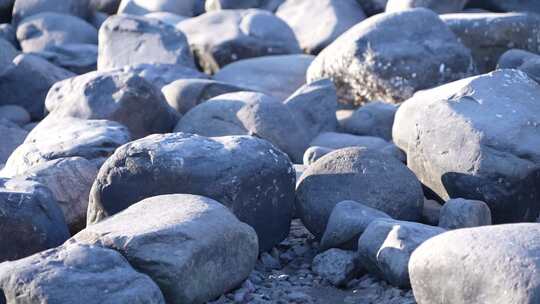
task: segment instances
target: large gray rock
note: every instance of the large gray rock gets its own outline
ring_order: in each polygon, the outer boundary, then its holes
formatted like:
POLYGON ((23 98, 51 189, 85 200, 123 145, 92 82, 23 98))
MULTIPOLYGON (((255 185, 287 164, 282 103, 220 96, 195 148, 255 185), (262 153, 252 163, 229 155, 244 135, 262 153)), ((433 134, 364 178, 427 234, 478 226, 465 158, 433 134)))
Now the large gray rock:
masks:
POLYGON ((314 257, 312 264, 312 268, 314 272, 329 282, 333 285, 338 287, 346 285, 353 278, 360 273, 360 267, 355 253, 351 251, 346 251, 338 249, 330 249, 314 257))
POLYGON ((382 211, 395 218, 405 220, 419 220, 422 212, 423 196, 421 184, 410 170, 396 158, 373 151, 354 147, 337 150, 324 156, 309 167, 302 176, 296 191, 297 205, 302 222, 317 238, 321 238, 326 228, 329 217, 336 204, 345 200, 361 201, 368 206, 382 211))
POLYGON ((520 70, 499 70, 492 73, 465 79, 417 94, 402 105, 397 112, 393 132, 394 141, 407 155, 407 164, 423 183, 443 199, 462 198, 485 201, 491 209, 494 223, 529 221, 535 220, 539 213, 540 207, 537 203, 540 195, 536 186, 540 181, 540 142, 539 129, 540 105, 537 101, 540 97, 540 86, 520 70))
POLYGON ((246 136, 207 138, 190 134, 175 133, 164 135, 154 135, 132 142, 117 149, 101 168, 90 195, 90 203, 88 211, 88 224, 95 223, 126 208, 144 198, 163 194, 184 193, 203 195, 214 199, 229 207, 238 218, 254 228, 259 238, 260 251, 268 250, 281 241, 288 235, 294 200, 295 172, 287 156, 266 141, 246 136))
POLYGON ((535 54, 524 50, 518 49, 511 49, 503 54, 499 59, 497 65, 497 69, 518 69, 526 73, 531 78, 540 84, 540 55, 535 54))
POLYGON ((392 129, 397 108, 395 105, 379 102, 370 102, 359 108, 351 115, 339 120, 340 126, 344 132, 359 135, 380 137, 388 141, 392 141, 392 129))
POLYGON ((98 46, 94 44, 67 44, 65 45, 57 45, 49 46, 46 50, 38 52, 33 52, 32 54, 39 56, 58 66, 77 74, 82 74, 97 70, 98 46))
POLYGON ((274 12, 285 0, 205 0, 205 7, 206 11, 220 10, 229 9, 239 9, 258 8, 263 9, 274 12))
POLYGON ((365 13, 369 16, 371 16, 385 11, 385 10, 388 0, 357 0, 357 1, 363 9, 365 13))
POLYGON ((212 73, 224 66, 237 60, 268 55, 293 54, 300 53, 300 48, 293 32, 285 22, 268 11, 257 9, 250 9, 246 10, 224 10, 208 12, 200 16, 188 19, 178 24, 177 28, 183 31, 187 36, 190 45, 198 60, 199 64, 205 72, 212 73))
POLYGON ((0 163, 5 163, 9 157, 17 147, 21 145, 24 141, 28 133, 28 132, 16 124, 12 122, 2 118, 0 118, 0 163))
POLYGON ((153 18, 161 21, 162 22, 169 24, 173 26, 177 26, 180 22, 185 20, 189 18, 185 17, 175 14, 167 12, 153 12, 151 13, 145 14, 144 17, 149 18, 153 18))
POLYGON ((21 54, 14 58, 12 62, 0 70, 0 96, 3 96, 0 100, 0 105, 13 104, 24 107, 31 115, 32 119, 43 119, 45 99, 49 90, 54 83, 75 76, 73 73, 50 63, 46 60, 34 55, 26 54, 21 54))
POLYGON ((327 224, 326 229, 321 239, 320 246, 322 250, 333 248, 339 248, 357 250, 358 238, 365 230, 370 223, 377 219, 392 219, 386 213, 369 207, 361 203, 353 201, 344 201, 337 204, 332 211, 327 224))
POLYGON ((447 201, 440 210, 439 226, 448 229, 455 229, 476 227, 480 226, 491 225, 492 222, 490 208, 482 201, 459 199, 460 198, 447 201))
POLYGON ((14 26, 8 23, 3 23, 5 24, 0 24, 0 38, 2 38, 9 42, 12 46, 17 46, 18 42, 16 36, 16 30, 14 26))
POLYGON ((161 292, 157 286, 149 277, 134 270, 122 256, 113 250, 93 246, 73 244, 67 244, 62 246, 42 252, 20 260, 0 264, 0 288, 3 292, 8 303, 85 303, 89 304, 116 303, 145 303, 160 304, 165 303, 161 292))
POLYGON ((45 121, 67 118, 94 119, 105 119, 119 122, 127 127, 134 138, 140 138, 150 134, 170 132, 176 123, 179 115, 169 106, 159 89, 144 79, 129 71, 116 70, 112 71, 96 71, 75 77, 56 83, 49 92, 46 99, 46 108, 50 112, 45 121))
POLYGON ((535 14, 525 13, 463 13, 459 14, 450 14, 441 16, 442 19, 459 38, 461 42, 471 50, 473 57, 480 72, 486 73, 494 70, 498 59, 504 52, 513 48, 518 48, 537 53, 540 52, 540 17, 535 14))
POLYGON ((386 12, 393 12, 405 10, 413 8, 422 7, 430 9, 439 14, 454 13, 462 11, 469 0, 389 0, 386 7, 386 12))
POLYGON ((540 3, 536 1, 518 0, 469 0, 469 6, 474 7, 482 8, 487 10, 501 12, 511 12, 515 11, 524 12, 530 11, 528 12, 540 13, 540 3))
POLYGON ((162 91, 169 105, 183 115, 196 106, 214 97, 228 93, 243 91, 246 91, 246 89, 233 85, 217 81, 205 79, 179 79, 163 87, 162 91))
POLYGON ((133 73, 143 78, 160 89, 169 84, 177 80, 184 79, 207 79, 211 77, 193 68, 187 67, 177 64, 136 64, 138 65, 126 66, 121 69, 124 72, 129 73, 133 73))
POLYGON ((5 69, 8 65, 10 65, 13 60, 19 53, 15 46, 3 37, 0 37, 0 72, 5 69))
POLYGON ((410 258, 415 249, 427 240, 446 231, 444 229, 413 222, 398 221, 385 219, 379 219, 372 222, 366 229, 360 237, 358 241, 358 257, 361 263, 369 272, 382 278, 395 286, 405 288, 410 286, 409 272, 408 267, 410 258))
POLYGON ((411 97, 414 92, 472 75, 475 69, 469 50, 463 46, 449 29, 434 12, 421 8, 398 12, 380 14, 364 21, 353 27, 320 53, 311 65, 307 74, 308 82, 322 78, 332 78, 336 84, 341 101, 345 103, 358 105, 371 100, 381 100, 387 102, 396 103, 411 97))
POLYGON ((160 287, 168 303, 203 303, 213 299, 236 287, 247 278, 253 269, 258 255, 257 235, 252 228, 238 220, 227 208, 216 201, 205 197, 185 194, 175 194, 148 198, 101 222, 88 227, 73 237, 76 242, 94 244, 114 249, 122 253, 135 268, 151 277, 160 287))
POLYGON ((364 13, 357 0, 320 0, 316 1, 308 0, 288 0, 278 7, 280 8, 276 11, 276 15, 284 20, 293 30, 298 40, 300 46, 306 53, 317 54, 350 28, 365 19, 364 13))
POLYGON ((5 179, 1 178, 0 183, 0 224, 0 262, 8 260, 16 260, 46 249, 58 246, 69 238, 68 228, 62 213, 50 190, 39 183, 5 179))
POLYGON ((181 16, 192 17, 204 12, 204 0, 180 0, 182 1, 174 0, 122 0, 117 13, 122 14, 143 15, 152 12, 167 12, 176 14, 181 16))
POLYGON ((185 36, 181 31, 170 25, 154 19, 128 15, 115 15, 110 17, 104 22, 99 31, 99 43, 98 70, 104 70, 116 68, 121 68, 127 65, 134 65, 144 63, 153 64, 158 63, 173 64, 177 64, 192 68, 195 67, 193 57, 185 36))
POLYGON ((412 255, 409 265, 410 278, 415 298, 419 304, 457 304, 480 303, 503 303, 532 304, 540 302, 540 278, 538 274, 540 270, 540 224, 527 224, 503 225, 454 230, 435 237, 422 244, 412 255))
POLYGON ((89 0, 16 0, 13 9, 13 14, 12 23, 16 25, 23 19, 30 16, 45 12, 52 12, 73 15, 87 20, 91 15, 91 10, 89 4, 89 0))
POLYGON ((21 21, 17 28, 17 38, 23 51, 26 52, 36 52, 43 51, 52 46, 58 45, 75 44, 98 44, 98 33, 96 28, 89 23, 77 17, 71 15, 48 12, 33 15, 21 21))
POLYGON ((215 74, 213 79, 255 91, 261 92, 277 98, 281 100, 285 100, 305 83, 305 78, 306 72, 314 57, 310 55, 281 55, 277 56, 267 56, 256 58, 242 60, 229 64, 215 74))

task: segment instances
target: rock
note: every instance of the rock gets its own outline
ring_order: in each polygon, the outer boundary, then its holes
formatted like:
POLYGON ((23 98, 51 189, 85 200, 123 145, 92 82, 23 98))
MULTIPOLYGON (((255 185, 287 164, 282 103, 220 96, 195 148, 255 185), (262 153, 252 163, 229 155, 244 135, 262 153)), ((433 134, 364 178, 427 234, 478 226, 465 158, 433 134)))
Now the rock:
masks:
POLYGON ((423 195, 421 185, 414 175, 405 165, 395 158, 375 151, 354 147, 337 150, 326 155, 309 167, 302 176, 296 191, 297 205, 301 219, 308 229, 312 233, 318 238, 322 237, 331 213, 336 204, 345 200, 351 200, 360 201, 368 206, 384 212, 396 219, 411 220, 419 220, 421 215, 423 202, 423 195))
POLYGON ((369 100, 381 100, 391 103, 396 103, 411 97, 414 92, 472 75, 476 71, 469 50, 460 43, 455 36, 433 11, 421 8, 399 12, 379 14, 356 25, 320 53, 308 69, 307 76, 308 82, 323 78, 332 78, 336 86, 342 103, 359 105, 369 100))
POLYGON ((75 76, 76 75, 62 68, 56 66, 37 56, 26 54, 21 54, 14 58, 12 62, 1 71, 0 76, 0 96, 2 96, 2 100, 0 100, 0 105, 12 104, 24 107, 30 114, 32 119, 42 119, 44 112, 44 104, 47 93, 53 84, 59 81, 75 76))
POLYGON ((224 66, 237 60, 270 55, 292 54, 301 53, 300 48, 293 32, 285 22, 268 11, 256 9, 246 10, 224 10, 208 12, 200 16, 183 21, 176 27, 186 34, 190 45, 198 61, 199 66, 207 73, 214 73, 224 66))
POLYGON ((69 15, 50 12, 43 12, 45 13, 36 14, 22 20, 17 28, 16 35, 21 47, 24 52, 35 52, 44 51, 53 46, 72 44, 98 44, 98 34, 96 28, 89 23, 77 17, 69 15))
POLYGON ((192 17, 204 12, 204 0, 184 0, 180 1, 174 0, 122 0, 119 7, 118 12, 120 14, 143 15, 152 12, 164 12, 173 13, 181 16, 192 17))
POLYGON ((266 141, 246 136, 239 136, 208 138, 183 133, 175 133, 163 135, 154 135, 132 142, 117 149, 101 168, 91 192, 88 213, 88 224, 95 223, 122 210, 146 197, 172 193, 186 193, 203 195, 217 200, 230 208, 239 219, 253 227, 258 234, 260 251, 267 251, 287 236, 292 215, 292 208, 294 201, 295 173, 287 156, 266 141))
POLYGON ((205 0, 205 7, 206 11, 220 10, 231 9, 239 9, 258 8, 267 10, 273 12, 277 10, 277 8, 286 0, 205 0))
POLYGON ((540 139, 538 135, 540 106, 537 101, 540 96, 540 87, 523 72, 516 70, 499 70, 492 73, 468 78, 418 94, 401 105, 397 113, 393 131, 394 143, 406 152, 408 166, 424 184, 444 200, 461 197, 486 202, 491 210, 494 223, 533 221, 539 215, 540 207, 537 203, 539 195, 536 186, 540 180, 538 169, 540 162, 540 139), (451 131, 447 128, 448 124, 454 126, 451 131))
POLYGON ((361 203, 353 201, 342 201, 335 206, 328 220, 325 231, 321 239, 320 248, 324 250, 332 248, 340 248, 350 250, 357 250, 358 238, 365 230, 370 223, 377 219, 392 219, 386 213, 369 207, 361 203))
POLYGON ((95 119, 104 119, 116 121, 126 126, 134 138, 140 138, 150 134, 170 132, 176 123, 179 115, 168 105, 160 90, 134 73, 120 70, 112 71, 97 71, 71 78, 55 84, 48 93, 46 100, 46 108, 51 113, 44 120, 48 121, 66 118, 95 119))
POLYGON ((375 15, 384 12, 387 4, 388 0, 357 0, 357 1, 363 9, 364 12, 369 16, 375 15))
POLYGON ((90 2, 90 8, 96 11, 97 11, 109 14, 113 14, 117 13, 121 0, 89 0, 90 2))
POLYGON ((255 135, 272 143, 288 155, 294 162, 298 163, 302 162, 303 152, 307 149, 310 138, 303 126, 301 118, 296 118, 297 112, 292 110, 274 98, 261 93, 243 92, 239 92, 221 95, 211 99, 197 106, 191 110, 183 117, 175 128, 175 132, 182 132, 196 134, 209 137, 233 135, 255 135))
POLYGON ((7 68, 11 63, 14 58, 16 58, 19 52, 18 51, 9 41, 2 38, 0 38, 0 72, 7 68))
POLYGON ((292 94, 305 84, 305 79, 306 71, 314 57, 310 55, 281 55, 277 56, 266 56, 258 58, 248 59, 238 61, 226 66, 214 75, 214 79, 237 86, 264 93, 280 100, 285 100, 292 94))
POLYGON ((5 163, 16 148, 22 144, 27 136, 28 132, 16 124, 3 118, 0 118, 0 163, 5 163))
MULTIPOLYGON (((1 1, 0 2, 0 23, 5 22, 11 22, 12 10, 15 0, 3 0, 1 1)), ((0 298, 1 300, 1 295, 0 298)))
POLYGON ((188 19, 188 18, 175 14, 167 12, 152 12, 154 13, 150 13, 143 15, 145 16, 143 17, 156 19, 162 22, 173 26, 177 26, 180 22, 185 20, 188 19))
POLYGON ((15 105, 3 105, 5 106, 0 106, 0 119, 5 119, 10 121, 20 126, 30 123, 31 118, 30 117, 29 113, 23 108, 19 106, 15 105))
POLYGON ((344 132, 359 135, 380 137, 388 141, 392 141, 392 130, 395 114, 397 110, 397 107, 391 104, 379 102, 372 102, 366 104, 353 112, 353 114, 339 121, 341 128, 344 132))
POLYGON ((92 246, 73 244, 67 244, 57 248, 51 249, 14 262, 0 264, 0 288, 4 291, 8 303, 86 303, 90 304, 105 303, 165 303, 161 292, 155 283, 145 275, 135 271, 121 255, 113 250, 92 246))
POLYGON ((189 68, 178 64, 137 64, 139 65, 126 66, 121 69, 124 72, 129 73, 133 73, 143 78, 161 90, 165 86, 177 80, 184 79, 207 79, 210 77, 193 68, 189 68))
POLYGON ((51 12, 76 16, 87 20, 91 15, 91 10, 89 4, 89 0, 16 0, 13 9, 12 23, 16 25, 25 18, 44 12, 51 12))
POLYGON ((490 11, 503 12, 514 12, 516 11, 521 12, 525 12, 527 11, 536 13, 540 13, 540 3, 534 1, 512 0, 469 0, 469 6, 482 8, 490 11))
POLYGON ((459 199, 451 199, 443 205, 440 214, 439 226, 446 229, 452 229, 469 228, 481 226, 491 225, 491 213, 489 207, 482 201, 459 199))
MULTIPOLYGON (((394 157, 399 160, 405 161, 405 156, 395 145, 377 137, 367 136, 358 136, 344 133, 326 132, 321 133, 311 141, 310 146, 317 146, 335 150, 350 147, 361 147, 376 151, 378 151, 383 154, 394 157)), ((318 159, 312 159, 316 161, 318 159)))
POLYGON ((33 54, 42 57, 55 65, 63 68, 77 74, 83 74, 97 70, 97 65, 98 49, 97 45, 91 44, 69 44, 67 45, 51 46, 47 48, 47 50, 31 54, 33 54))
POLYGON ((354 252, 337 249, 331 249, 314 257, 312 267, 313 271, 328 281, 333 285, 337 287, 345 285, 360 272, 359 266, 354 252))
POLYGON ((522 13, 462 13, 460 14, 450 14, 441 16, 442 19, 459 38, 465 46, 471 49, 473 57, 480 72, 485 73, 489 72, 495 69, 497 61, 504 52, 513 48, 518 48, 537 53, 540 52, 540 17, 534 14, 522 13))
POLYGON ((101 27, 99 31, 99 43, 98 70, 104 70, 117 68, 121 68, 127 65, 133 65, 145 63, 150 64, 177 64, 191 68, 195 68, 193 57, 185 35, 179 30, 170 25, 154 19, 134 16, 130 15, 115 15, 108 18, 101 27))
POLYGON ((502 225, 454 230, 435 237, 422 244, 413 254, 410 260, 409 269, 414 296, 419 304, 432 304, 499 303, 509 303, 532 304, 539 301, 540 278, 537 274, 540 270, 540 224, 534 223, 522 224, 502 225))
POLYGON ((264 253, 261 253, 261 259, 260 257, 261 262, 266 269, 269 270, 277 270, 282 268, 282 266, 279 261, 279 260, 275 258, 266 252, 262 252, 264 253))
MULTIPOLYGON (((10 43, 14 47, 18 46, 18 42, 16 36, 16 32, 15 28, 11 24, 7 23, 3 24, 0 24, 0 38, 4 39, 10 43)), ((4 47, 3 44, 2 47, 4 47)))
POLYGON ((531 78, 540 84, 540 56, 536 54, 524 50, 516 49, 511 49, 503 54, 499 59, 497 65, 497 69, 518 69, 524 72, 531 78))
POLYGON ((162 91, 169 105, 183 115, 196 106, 212 98, 228 93, 243 91, 247 91, 245 89, 222 82, 205 79, 179 79, 163 87, 162 91))
POLYGON ((436 201, 428 199, 424 199, 424 207, 422 215, 422 223, 434 226, 437 226, 439 222, 441 209, 442 208, 441 204, 440 204, 436 201))
POLYGON ((310 146, 305 152, 303 158, 303 164, 307 166, 308 166, 314 163, 319 159, 325 155, 331 152, 336 150, 336 149, 324 147, 316 146, 310 146))
POLYGON ((276 15, 287 22, 294 32, 298 40, 300 46, 306 53, 317 54, 350 28, 365 19, 365 15, 357 0, 321 0, 317 1, 305 0, 286 0, 277 10, 276 15))
POLYGON ((389 0, 386 7, 386 12, 394 12, 406 10, 408 9, 422 7, 430 9, 439 14, 455 13, 462 11, 469 0, 389 0))
POLYGON ((135 268, 151 277, 160 287, 168 303, 203 303, 213 299, 237 286, 248 277, 254 266, 258 255, 257 236, 252 228, 241 222, 225 207, 218 202, 205 197, 183 194, 173 194, 153 197, 143 200, 110 218, 88 227, 73 238, 76 242, 99 245, 119 251, 135 268))
POLYGON ((22 145, 15 150, 8 160, 5 167, 2 172, 5 176, 12 177, 23 174, 35 166, 57 159, 73 157, 81 157, 93 162, 98 167, 112 154, 117 147, 124 144, 130 140, 130 135, 126 128, 118 123, 102 120, 63 119, 50 122, 44 121, 31 131, 22 145))
POLYGON ((369 224, 358 240, 358 257, 361 263, 369 272, 379 276, 393 285, 398 287, 405 288, 410 286, 408 266, 411 255, 415 249, 427 240, 446 231, 442 228, 411 222, 398 221, 385 219, 378 219, 369 224))
POLYGON ((0 181, 0 220, 2 224, 0 227, 0 245, 2 249, 0 252, 0 262, 8 260, 16 260, 46 249, 58 246, 69 238, 69 234, 68 229, 61 211, 57 203, 49 189, 37 183, 17 181, 12 181, 2 178, 0 181))

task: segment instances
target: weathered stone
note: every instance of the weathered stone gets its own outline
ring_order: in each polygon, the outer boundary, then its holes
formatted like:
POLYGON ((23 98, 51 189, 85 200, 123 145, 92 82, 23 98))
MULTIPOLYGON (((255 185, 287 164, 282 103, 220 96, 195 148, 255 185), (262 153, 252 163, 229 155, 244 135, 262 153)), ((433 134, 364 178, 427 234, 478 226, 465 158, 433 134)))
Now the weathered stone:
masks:
POLYGON ((440 211, 440 215, 439 226, 443 228, 450 229, 468 228, 489 225, 492 223, 490 208, 484 202, 480 201, 460 199, 452 199, 445 203, 440 211))

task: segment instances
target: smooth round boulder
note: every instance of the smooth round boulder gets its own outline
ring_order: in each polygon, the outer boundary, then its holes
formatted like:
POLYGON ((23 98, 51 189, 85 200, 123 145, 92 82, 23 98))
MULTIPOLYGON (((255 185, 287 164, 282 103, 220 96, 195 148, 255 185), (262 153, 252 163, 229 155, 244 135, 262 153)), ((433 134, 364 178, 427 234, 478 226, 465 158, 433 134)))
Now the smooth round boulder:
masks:
POLYGON ((490 209, 487 204, 481 201, 473 200, 467 200, 458 198, 447 201, 440 210, 438 226, 447 229, 455 229, 476 227, 480 226, 491 225, 492 222, 490 209))
POLYGON ((182 1, 174 0, 122 0, 118 9, 118 14, 142 15, 153 12, 166 12, 188 17, 192 17, 204 12, 204 0, 180 0, 182 1))
POLYGON ((17 25, 22 20, 27 17, 45 12, 52 12, 71 15, 86 19, 90 18, 91 14, 91 10, 89 4, 89 0, 16 0, 13 9, 12 24, 17 25))
POLYGON ((185 133, 174 133, 162 135, 153 135, 127 144, 117 149, 114 155, 109 158, 101 168, 91 191, 87 223, 92 224, 121 211, 144 198, 163 194, 184 193, 203 195, 216 200, 228 207, 241 220, 254 228, 259 238, 259 247, 262 252, 268 250, 288 236, 294 202, 295 172, 287 156, 266 141, 248 136, 235 136, 208 138, 185 133))
POLYGON ((340 127, 344 132, 358 135, 379 137, 388 141, 392 141, 392 131, 395 115, 397 111, 397 107, 391 104, 379 102, 370 102, 359 108, 355 111, 350 116, 346 116, 339 120, 340 127))
POLYGON ((177 64, 138 64, 136 65, 126 66, 120 69, 122 71, 128 73, 133 73, 143 78, 158 88, 161 89, 167 85, 177 80, 184 79, 209 79, 209 76, 193 68, 187 67, 177 64))
POLYGON ((68 44, 64 45, 57 45, 49 46, 46 50, 38 52, 33 52, 32 54, 39 56, 56 65, 79 75, 94 71, 97 69, 98 46, 94 44, 68 44))
POLYGON ((5 106, 0 106, 0 119, 3 119, 8 120, 20 126, 24 126, 26 124, 30 123, 31 119, 29 113, 22 107, 15 105, 3 105, 5 106))
POLYGON ((534 304, 540 301, 540 227, 538 223, 514 224, 490 226, 454 230, 434 237, 424 243, 413 252, 409 264, 409 272, 413 291, 416 301, 420 304, 458 304, 481 303, 501 303, 534 304))
POLYGON ((0 118, 0 164, 4 164, 8 159, 13 152, 24 142, 28 132, 18 125, 12 122, 2 118, 0 118))
POLYGON ((540 84, 540 55, 523 50, 519 49, 511 49, 503 54, 499 59, 497 65, 497 69, 518 69, 526 73, 531 78, 540 84))
POLYGON ((412 96, 414 92, 436 86, 472 75, 475 71, 474 62, 469 51, 432 10, 417 8, 400 12, 384 13, 369 18, 353 27, 321 52, 309 67, 307 74, 308 82, 324 78, 331 78, 336 85, 341 102, 357 106, 372 100, 379 100, 390 103, 398 103, 412 96))
POLYGON ((421 184, 411 171, 396 158, 374 151, 353 147, 334 151, 322 157, 308 168, 301 177, 297 187, 296 196, 297 207, 302 221, 308 230, 320 239, 325 231, 329 217, 336 204, 346 200, 361 201, 370 207, 380 210, 397 219, 414 221, 420 219, 422 213, 423 197, 421 184))

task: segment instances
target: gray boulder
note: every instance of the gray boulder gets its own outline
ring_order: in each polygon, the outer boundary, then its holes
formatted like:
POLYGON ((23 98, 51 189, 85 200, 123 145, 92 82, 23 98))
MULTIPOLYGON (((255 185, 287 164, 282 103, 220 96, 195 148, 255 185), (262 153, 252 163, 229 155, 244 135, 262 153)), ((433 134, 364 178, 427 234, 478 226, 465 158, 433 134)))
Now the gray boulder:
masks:
POLYGON ((20 126, 24 126, 26 124, 30 123, 31 118, 30 117, 29 113, 23 108, 19 106, 15 105, 3 105, 5 106, 0 106, 0 120, 3 119, 10 121, 20 126))
POLYGON ((205 7, 206 11, 220 10, 229 9, 239 9, 258 8, 267 10, 273 12, 277 10, 277 8, 286 0, 205 0, 205 7))
POLYGON ((389 0, 386 7, 386 12, 393 12, 405 10, 413 8, 422 7, 430 9, 439 14, 454 13, 462 11, 469 0, 389 0))
POLYGON ((132 142, 117 149, 101 168, 91 191, 88 213, 88 224, 95 223, 124 209, 144 198, 163 194, 178 193, 186 193, 202 195, 215 199, 231 209, 238 218, 254 228, 259 238, 259 247, 262 252, 268 250, 288 236, 294 200, 295 172, 287 156, 266 141, 247 136, 239 136, 208 138, 190 134, 175 133, 164 135, 154 135, 132 142))
POLYGON ((379 102, 370 102, 359 108, 350 115, 345 117, 339 121, 341 129, 345 132, 358 135, 379 137, 388 141, 392 141, 392 129, 397 108, 395 105, 379 102))
POLYGON ((406 288, 410 286, 410 282, 408 266, 411 255, 423 242, 446 231, 442 228, 411 222, 398 221, 385 219, 379 219, 372 222, 366 229, 360 237, 358 241, 358 257, 362 265, 371 273, 380 277, 396 287, 406 288))
POLYGON ((40 184, 33 182, 26 182, 0 178, 0 185, 0 227, 0 262, 8 260, 16 260, 46 249, 58 246, 69 238, 68 228, 61 210, 49 189, 40 184))
POLYGON ((45 12, 52 12, 71 15, 79 17, 83 19, 88 19, 91 15, 91 10, 89 4, 89 0, 16 0, 13 9, 12 24, 17 25, 22 20, 27 17, 45 12))
POLYGON ((482 8, 486 10, 500 12, 527 12, 540 13, 540 3, 536 1, 518 0, 469 0, 469 6, 472 7, 482 8))
POLYGON ((308 0, 288 0, 278 7, 280 8, 276 11, 276 15, 287 22, 294 32, 298 40, 300 46, 304 52, 312 54, 317 54, 350 28, 365 19, 364 13, 357 0, 320 0, 316 1, 308 0))
POLYGON ((467 200, 458 198, 447 201, 442 207, 440 211, 439 227, 450 229, 470 228, 474 227, 490 225, 492 222, 490 209, 485 202, 473 200, 467 200))
POLYGON ((12 44, 7 40, 2 37, 1 39, 0 37, 0 72, 1 72, 5 69, 11 64, 13 60, 19 53, 18 51, 13 44, 12 44))
POLYGON ((46 50, 52 46, 71 44, 93 44, 97 45, 98 41, 98 33, 95 27, 87 22, 77 17, 69 15, 50 12, 43 12, 45 13, 36 14, 22 20, 17 28, 16 35, 21 47, 24 52, 37 52, 46 50))
POLYGON ((4 39, 9 42, 12 46, 18 46, 18 42, 16 36, 16 30, 14 26, 8 23, 3 23, 5 24, 0 24, 0 38, 4 39))
POLYGON ((361 203, 353 201, 342 201, 335 206, 328 220, 325 231, 321 239, 320 246, 321 250, 325 250, 331 248, 339 248, 351 250, 357 250, 358 238, 365 230, 370 223, 377 219, 392 219, 386 213, 369 207, 361 203))
POLYGON ((394 142, 407 154, 407 164, 423 183, 444 200, 461 197, 486 202, 491 210, 494 223, 534 221, 539 213, 540 207, 537 203, 540 195, 536 186, 540 181, 538 173, 540 164, 540 144, 539 127, 540 105, 537 101, 540 97, 540 86, 519 70, 499 70, 492 73, 469 78, 419 93, 401 105, 397 113, 393 131, 394 142))
POLYGON ((138 65, 126 66, 120 69, 118 69, 126 73, 133 73, 143 78, 161 90, 165 86, 177 80, 184 79, 207 79, 211 77, 193 68, 187 67, 177 64, 136 64, 138 65))
POLYGON ((267 56, 256 58, 241 60, 228 65, 216 73, 213 78, 216 80, 255 91, 261 92, 283 101, 305 84, 305 78, 306 72, 314 57, 310 55, 280 55, 278 56, 267 56))
POLYGON ((303 165, 309 166, 325 155, 331 152, 336 150, 336 149, 324 147, 316 146, 311 146, 304 152, 303 159, 303 165))
POLYGON ((402 101, 412 96, 414 92, 472 75, 476 71, 469 50, 463 46, 449 29, 434 12, 423 8, 419 8, 406 11, 380 14, 364 21, 353 27, 320 53, 308 69, 307 78, 309 82, 322 78, 331 78, 336 85, 340 99, 347 104, 359 105, 370 100, 383 100, 384 102, 395 103, 402 101))
POLYGON ((437 226, 439 223, 440 218, 440 214, 442 207, 442 205, 438 202, 434 200, 426 199, 424 199, 424 205, 421 222, 428 225, 437 226))
POLYGON ((540 278, 538 274, 540 270, 540 223, 524 224, 502 225, 454 230, 435 237, 427 241, 414 251, 409 263, 409 268, 411 283, 416 301, 420 304, 510 303, 523 304, 531 304, 540 302, 540 278))
POLYGON ((26 54, 21 54, 14 58, 12 62, 0 70, 0 97, 1 95, 0 105, 13 104, 24 107, 30 114, 33 119, 39 119, 43 118, 45 100, 47 93, 54 83, 76 75, 71 72, 56 66, 46 60, 34 55, 26 54))
POLYGON ((387 4, 388 0, 357 0, 357 1, 363 9, 364 12, 369 16, 375 15, 384 12, 387 4))
POLYGON ((28 132, 20 127, 20 126, 12 122, 2 118, 0 118, 0 163, 4 164, 16 148, 22 144, 28 134, 28 132))
POLYGON ((345 286, 347 283, 361 272, 355 252, 351 251, 346 251, 338 249, 330 249, 314 257, 312 264, 313 271, 336 287, 345 286))
POLYGON ((98 47, 94 44, 68 44, 66 45, 59 45, 49 46, 46 50, 38 52, 33 52, 32 54, 39 56, 56 65, 77 74, 84 74, 96 70, 97 68, 98 47))
POLYGON ((119 303, 125 304, 132 303, 145 303, 160 304, 165 303, 161 292, 157 286, 149 277, 134 270, 122 256, 113 250, 92 246, 68 243, 62 246, 42 252, 20 260, 0 264, 0 288, 3 292, 8 303, 69 303, 106 304, 119 303))
POLYGON ((104 119, 119 122, 127 127, 134 138, 140 138, 150 134, 171 132, 178 119, 178 115, 167 103, 160 90, 144 79, 131 72, 119 70, 112 71, 96 71, 75 77, 56 83, 49 92, 45 101, 47 110, 50 112, 45 121, 67 118, 94 119, 104 119))
POLYGON ((163 87, 162 91, 169 105, 183 115, 196 106, 214 97, 228 93, 238 92, 247 90, 237 86, 217 81, 205 79, 179 79, 163 87))
POLYGON ((486 73, 494 70, 500 56, 505 52, 513 48, 517 48, 526 50, 537 53, 540 52, 540 17, 535 14, 523 13, 463 13, 459 14, 450 14, 441 16, 442 19, 459 38, 461 42, 471 50, 474 59, 478 68, 481 73, 486 73))
POLYGON ((163 12, 161 11, 159 12, 154 12, 143 15, 145 16, 143 17, 156 19, 164 23, 166 23, 173 26, 176 26, 181 22, 189 18, 185 17, 175 14, 167 12, 163 12))
POLYGON ((268 11, 257 9, 249 9, 247 10, 224 10, 208 12, 200 16, 188 19, 178 24, 177 28, 185 33, 201 68, 208 73, 214 73, 224 66, 237 60, 270 55, 291 54, 301 53, 300 48, 293 32, 285 22, 268 11))
POLYGON ((173 13, 182 16, 190 17, 195 16, 204 12, 204 0, 184 0, 180 1, 176 0, 122 0, 118 10, 118 14, 143 15, 152 12, 164 12, 173 13))
POLYGON ((410 170, 396 158, 373 151, 355 147, 337 150, 324 156, 309 167, 302 176, 297 187, 296 196, 300 217, 305 225, 317 238, 321 238, 326 228, 329 217, 336 204, 345 200, 361 201, 368 206, 382 211, 395 218, 405 220, 419 220, 422 212, 423 196, 421 184, 410 170))
POLYGON ((99 31, 99 43, 98 70, 104 70, 116 68, 121 68, 127 65, 134 65, 144 63, 153 64, 158 63, 173 64, 177 64, 192 68, 195 67, 193 57, 185 35, 181 31, 170 25, 154 19, 128 15, 115 15, 110 17, 104 22, 99 31))
POLYGON ((524 72, 531 78, 540 84, 540 55, 535 54, 524 50, 518 49, 512 49, 502 54, 498 61, 497 65, 497 69, 518 69, 524 72))
POLYGON ((227 208, 216 201, 205 197, 185 194, 175 194, 148 198, 101 222, 90 226, 73 237, 76 242, 97 245, 117 250, 137 269, 151 277, 160 287, 168 303, 205 303, 233 289, 246 279, 254 268, 258 253, 257 236, 252 228, 238 220, 227 208))

